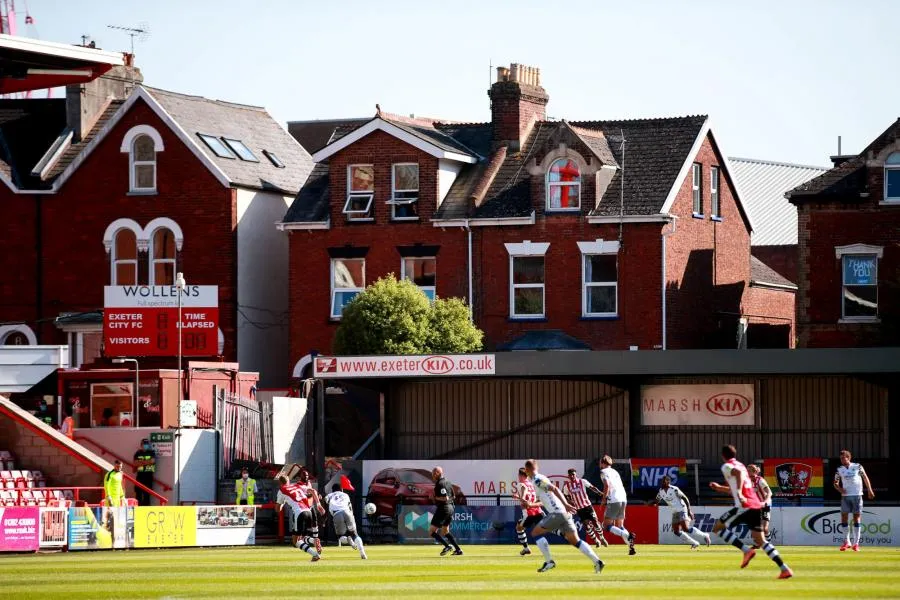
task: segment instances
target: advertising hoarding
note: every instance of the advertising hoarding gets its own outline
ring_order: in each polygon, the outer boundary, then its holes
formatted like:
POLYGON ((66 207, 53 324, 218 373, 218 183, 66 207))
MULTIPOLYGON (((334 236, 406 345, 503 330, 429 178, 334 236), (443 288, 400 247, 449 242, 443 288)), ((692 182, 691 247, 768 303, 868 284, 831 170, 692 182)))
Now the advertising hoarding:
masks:
POLYGON ((74 507, 69 509, 68 527, 69 551, 123 548, 133 547, 134 525, 134 507, 74 507))
POLYGON ((197 507, 197 522, 196 545, 204 546, 255 545, 256 519, 256 506, 203 506, 197 507))
POLYGON ((823 475, 824 461, 820 458, 766 458, 763 462, 763 472, 771 488, 773 497, 789 498, 810 497, 823 498, 824 473, 823 475))
POLYGON ((134 508, 134 548, 176 547, 193 546, 197 545, 197 507, 138 507, 134 508))
POLYGON ((313 363, 315 377, 340 379, 372 377, 421 377, 494 375, 496 366, 495 354, 470 354, 464 355, 394 356, 362 357, 316 357, 313 363))
MULTIPOLYGON (((841 515, 838 507, 781 507, 784 543, 788 545, 807 545, 838 546, 845 540, 845 529, 841 522, 841 515)), ((862 532, 860 543, 864 546, 900 546, 900 537, 895 529, 895 524, 900 522, 900 507, 868 507, 864 506, 861 518, 862 532)))
POLYGON ((0 511, 0 551, 37 551, 40 544, 39 527, 40 509, 36 507, 2 507, 0 511))
POLYGON ((751 426, 755 424, 755 389, 753 384, 742 384, 650 385, 641 387, 642 424, 648 426, 751 426))
MULTIPOLYGON (((515 523, 522 512, 515 506, 456 506, 450 531, 460 543, 509 544, 516 543, 515 523)), ((434 513, 434 506, 403 506, 399 515, 398 530, 398 539, 402 542, 420 542, 433 543, 434 539, 429 536, 430 521, 434 513)))
POLYGON ((671 484, 681 488, 689 485, 687 477, 687 464, 685 459, 647 459, 631 458, 632 479, 632 490, 641 489, 658 489, 664 476, 671 477, 671 484))
MULTIPOLYGON (((732 508, 732 506, 692 506, 695 519, 693 525, 705 533, 710 534, 712 544, 726 544, 719 536, 713 533, 713 525, 721 515, 732 508)), ((671 521, 672 509, 665 505, 658 507, 658 544, 685 544, 684 540, 673 534, 671 521)), ((770 538, 776 546, 784 543, 783 536, 782 514, 779 508, 772 508, 770 518, 770 538)), ((745 524, 736 529, 741 537, 748 537, 750 532, 745 524)), ((626 524, 631 528, 631 521, 626 524)))

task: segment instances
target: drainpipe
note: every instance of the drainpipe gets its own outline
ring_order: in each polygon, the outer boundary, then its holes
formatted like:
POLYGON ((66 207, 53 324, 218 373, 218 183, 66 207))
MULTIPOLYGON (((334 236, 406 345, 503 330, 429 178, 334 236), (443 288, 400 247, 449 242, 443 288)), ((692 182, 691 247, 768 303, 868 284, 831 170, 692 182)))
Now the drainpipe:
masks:
POLYGON ((468 243, 467 256, 468 293, 468 300, 470 316, 470 320, 474 322, 473 291, 473 252, 472 231, 469 224, 469 218, 466 218, 464 227, 467 232, 468 243))
POLYGON ((667 349, 667 279, 666 256, 667 237, 675 233, 677 228, 677 216, 670 215, 671 230, 661 232, 661 256, 662 260, 661 273, 661 291, 662 335, 662 351, 667 349))

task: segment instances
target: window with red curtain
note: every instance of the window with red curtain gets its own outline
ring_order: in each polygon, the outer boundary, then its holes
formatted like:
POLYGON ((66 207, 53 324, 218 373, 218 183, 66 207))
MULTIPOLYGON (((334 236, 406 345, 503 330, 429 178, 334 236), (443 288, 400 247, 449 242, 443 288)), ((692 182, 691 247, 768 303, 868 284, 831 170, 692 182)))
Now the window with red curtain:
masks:
POLYGON ((580 192, 581 180, 579 168, 573 160, 566 158, 562 158, 553 162, 548 172, 547 180, 548 210, 580 209, 580 192))

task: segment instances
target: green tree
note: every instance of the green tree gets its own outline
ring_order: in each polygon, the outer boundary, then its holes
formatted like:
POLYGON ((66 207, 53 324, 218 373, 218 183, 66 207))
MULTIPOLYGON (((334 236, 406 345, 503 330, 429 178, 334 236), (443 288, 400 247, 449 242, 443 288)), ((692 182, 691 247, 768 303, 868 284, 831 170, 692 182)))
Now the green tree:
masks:
POLYGON ((481 349, 483 334, 469 319, 469 312, 464 302, 457 298, 437 299, 432 303, 416 285, 407 280, 398 281, 392 273, 376 281, 345 306, 340 324, 335 335, 334 350, 337 355, 396 355, 473 352, 481 349))

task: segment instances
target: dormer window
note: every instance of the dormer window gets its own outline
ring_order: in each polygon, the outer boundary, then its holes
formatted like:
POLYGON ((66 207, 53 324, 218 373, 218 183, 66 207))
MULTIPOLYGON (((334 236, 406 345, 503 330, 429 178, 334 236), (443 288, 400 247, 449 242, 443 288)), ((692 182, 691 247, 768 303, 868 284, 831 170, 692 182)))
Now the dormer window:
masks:
POLYGON ((552 163, 547 174, 547 210, 580 210, 580 202, 581 180, 580 171, 576 163, 568 158, 561 158, 552 163))
POLYGON ((130 191, 135 192, 156 192, 156 150, 154 140, 148 135, 138 135, 133 141, 130 156, 130 191))
POLYGON ((348 220, 373 220, 372 205, 374 194, 374 165, 368 164, 348 165, 348 187, 347 198, 342 212, 347 215, 348 220))
POLYGON ((885 184, 884 189, 884 201, 889 202, 900 202, 900 152, 894 152, 885 159, 884 174, 885 184))
POLYGON ((419 219, 418 207, 419 185, 419 167, 417 163, 399 163, 392 166, 392 195, 389 202, 392 208, 391 219, 396 220, 415 220, 419 219))

